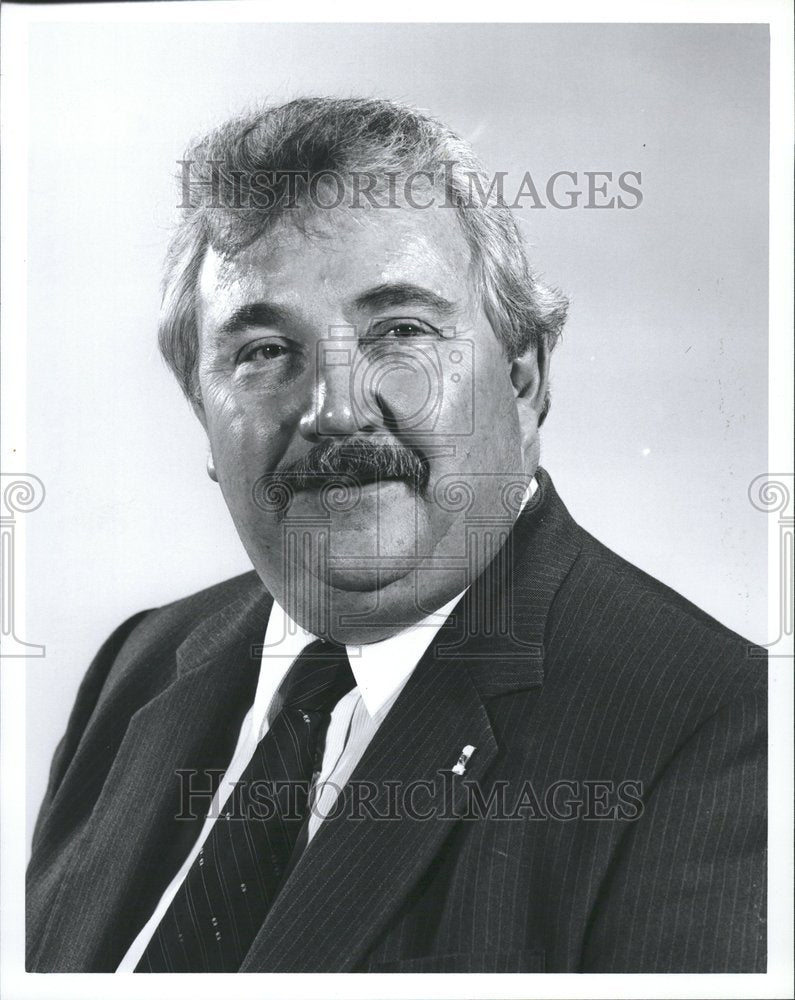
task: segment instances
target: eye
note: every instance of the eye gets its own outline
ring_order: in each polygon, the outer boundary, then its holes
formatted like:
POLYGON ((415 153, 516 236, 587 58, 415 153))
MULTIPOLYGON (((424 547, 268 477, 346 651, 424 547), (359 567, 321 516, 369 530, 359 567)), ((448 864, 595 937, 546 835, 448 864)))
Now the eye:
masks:
POLYGON ((400 323, 392 326, 388 332, 400 337, 405 337, 416 336, 427 331, 415 324, 411 323, 400 323))
POLYGON ((253 361, 266 363, 274 361, 289 352, 286 345, 276 342, 267 342, 253 345, 244 349, 238 357, 238 362, 249 362, 253 361))
POLYGON ((428 323, 413 319, 383 320, 374 324, 370 335, 377 337, 392 337, 400 339, 422 336, 431 336, 438 335, 439 331, 428 323))

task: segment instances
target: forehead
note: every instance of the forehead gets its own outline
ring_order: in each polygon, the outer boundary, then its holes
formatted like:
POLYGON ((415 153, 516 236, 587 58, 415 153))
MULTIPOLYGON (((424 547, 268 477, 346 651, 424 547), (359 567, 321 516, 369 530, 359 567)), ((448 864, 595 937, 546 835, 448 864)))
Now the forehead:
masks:
POLYGON ((229 310, 254 295, 289 306, 306 304, 307 296, 341 304, 369 288, 392 283, 418 284, 453 302, 463 303, 469 298, 471 253, 453 209, 434 207, 424 210, 405 207, 384 210, 342 208, 291 215, 288 210, 256 241, 232 257, 224 257, 210 247, 203 262, 198 283, 200 316, 205 319, 221 318, 229 310))

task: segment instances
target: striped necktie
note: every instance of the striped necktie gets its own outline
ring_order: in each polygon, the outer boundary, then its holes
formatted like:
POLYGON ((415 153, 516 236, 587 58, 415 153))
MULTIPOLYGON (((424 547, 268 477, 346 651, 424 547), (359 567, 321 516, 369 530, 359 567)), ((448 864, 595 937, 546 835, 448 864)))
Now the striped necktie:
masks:
POLYGON ((319 768, 331 710, 343 695, 356 686, 344 646, 317 639, 298 656, 276 694, 269 712, 269 729, 256 748, 252 757, 137 965, 136 972, 237 972, 278 892, 305 819, 313 771, 319 768))

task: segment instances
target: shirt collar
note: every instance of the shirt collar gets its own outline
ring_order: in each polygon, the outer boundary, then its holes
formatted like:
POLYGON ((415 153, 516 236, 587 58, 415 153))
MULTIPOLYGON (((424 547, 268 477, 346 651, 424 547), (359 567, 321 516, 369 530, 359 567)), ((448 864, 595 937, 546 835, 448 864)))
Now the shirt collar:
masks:
POLYGON ((357 646, 346 645, 348 656, 362 699, 369 714, 372 718, 404 685, 440 629, 465 592, 464 590, 437 611, 399 633, 382 640, 357 646))
MULTIPOLYGON (((374 716, 403 686, 437 633, 465 592, 464 590, 440 609, 408 628, 383 640, 361 645, 345 645, 348 657, 358 690, 370 716, 374 716)), ((273 695, 290 666, 303 649, 317 637, 297 625, 278 602, 274 601, 268 622, 263 651, 260 679, 255 700, 255 717, 259 720, 264 718, 273 695)))

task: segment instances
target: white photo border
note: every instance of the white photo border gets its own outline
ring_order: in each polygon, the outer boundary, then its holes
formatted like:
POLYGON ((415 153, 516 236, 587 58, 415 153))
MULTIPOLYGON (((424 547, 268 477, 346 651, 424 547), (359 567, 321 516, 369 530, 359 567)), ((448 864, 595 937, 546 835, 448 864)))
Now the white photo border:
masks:
MULTIPOLYGON (((18 659, 1 660, 0 788, 2 792, 0 863, 0 995, 9 1000, 94 1000, 188 996, 200 1000, 225 994, 243 998, 270 995, 282 998, 408 998, 418 995, 437 997, 519 998, 532 996, 608 998, 777 997, 792 995, 793 953, 793 769, 793 702, 792 635, 788 650, 770 661, 770 853, 767 973, 738 975, 402 974, 337 975, 295 974, 136 977, 100 974, 27 974, 24 969, 25 809, 25 661, 18 659)), ((257 2, 164 2, 160 3, 33 5, 6 3, 2 9, 2 124, 3 134, 2 223, 2 462, 4 470, 26 471, 25 416, 25 345, 27 186, 27 27, 42 22, 90 23, 263 22, 469 22, 482 20, 460 5, 445 7, 412 0, 387 8, 387 17, 375 19, 370 5, 360 1, 334 4, 334 18, 318 0, 302 3, 300 14, 257 2)), ((784 0, 725 0, 721 2, 670 0, 640 4, 619 0, 604 0, 597 8, 586 2, 533 3, 503 0, 488 7, 490 21, 534 23, 766 23, 770 25, 770 71, 769 470, 775 475, 792 475, 793 359, 793 199, 791 179, 793 136, 793 70, 792 5, 784 0)), ((780 624, 779 527, 774 517, 769 518, 769 635, 776 635, 780 624)), ((20 634, 24 635, 24 532, 20 532, 17 560, 18 597, 14 611, 20 634)))

